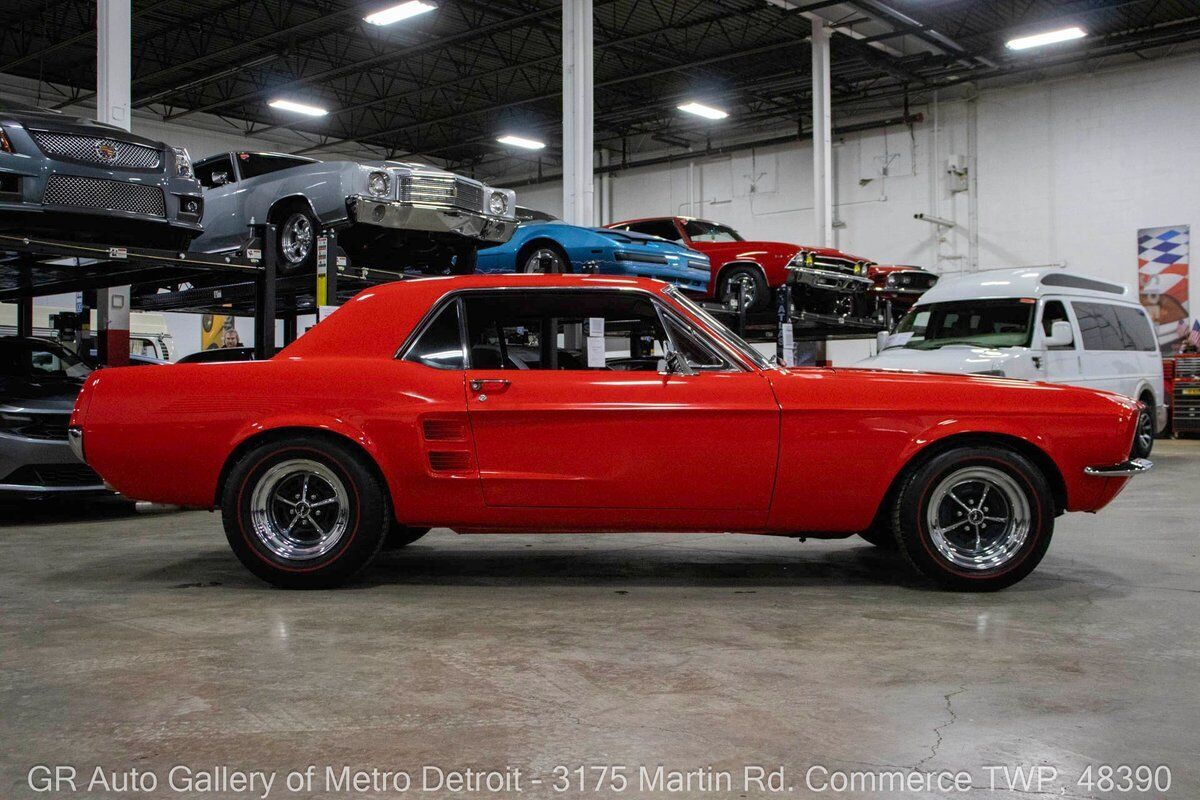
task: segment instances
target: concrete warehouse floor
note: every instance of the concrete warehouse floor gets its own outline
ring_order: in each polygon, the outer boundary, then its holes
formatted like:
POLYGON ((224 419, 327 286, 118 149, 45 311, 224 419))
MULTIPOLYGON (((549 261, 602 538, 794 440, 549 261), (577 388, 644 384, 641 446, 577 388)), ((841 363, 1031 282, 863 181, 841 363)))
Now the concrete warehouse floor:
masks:
MULTIPOLYGON (((911 580, 885 555, 857 539, 830 543, 724 536, 455 536, 443 530, 382 559, 353 589, 328 592, 285 592, 262 585, 234 561, 215 515, 202 512, 101 517, 5 511, 0 529, 0 797, 32 797, 25 776, 33 764, 73 764, 90 778, 92 768, 154 770, 163 796, 171 765, 281 771, 271 796, 348 796, 334 792, 285 793, 285 773, 311 764, 406 770, 521 767, 549 777, 554 765, 613 764, 737 770, 745 764, 780 765, 801 797, 807 768, 970 770, 976 787, 988 785, 983 765, 1053 765, 1063 772, 1049 793, 1074 797, 1109 796, 1074 783, 1088 764, 1167 764, 1174 773, 1170 797, 1200 797, 1200 542, 1200 441, 1163 441, 1154 454, 1158 465, 1101 514, 1064 516, 1045 562, 1013 590, 982 596, 937 592, 911 580)), ((757 792, 707 793, 695 788, 672 797, 757 796, 757 792)), ((971 797, 1023 797, 1032 793, 979 789, 971 797)), ((525 797, 564 796, 524 783, 525 797)), ((630 787, 625 797, 656 796, 630 787)), ((823 797, 876 795, 826 792, 823 797)))

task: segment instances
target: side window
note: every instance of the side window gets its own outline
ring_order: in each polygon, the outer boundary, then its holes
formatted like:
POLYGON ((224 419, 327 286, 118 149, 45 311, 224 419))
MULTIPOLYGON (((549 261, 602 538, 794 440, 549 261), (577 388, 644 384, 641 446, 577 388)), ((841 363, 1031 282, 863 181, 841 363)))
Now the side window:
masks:
POLYGON ((436 369, 459 370, 464 369, 464 355, 459 324, 459 301, 452 301, 446 306, 421 334, 417 340, 408 350, 404 360, 417 362, 436 369))
POLYGON ((681 237, 672 220, 653 220, 630 224, 624 227, 628 230, 638 233, 656 236, 672 241, 679 241, 681 237))
MULTIPOLYGON (((1065 305, 1060 301, 1054 300, 1046 302, 1043 308, 1042 319, 1042 326, 1043 334, 1048 337, 1051 333, 1054 322, 1063 321, 1070 322, 1065 305)), ((1076 350, 1074 342, 1073 344, 1062 346, 1057 346, 1049 349, 1058 350, 1076 350)))
POLYGON ((196 179, 206 188, 214 188, 234 181, 236 176, 231 160, 227 155, 220 158, 216 158, 197 164, 194 171, 196 179), (223 175, 223 179, 216 176, 223 175))
POLYGON ((582 290, 487 293, 470 296, 465 301, 470 362, 473 369, 504 370, 584 370, 657 371, 659 359, 670 349, 671 338, 676 338, 676 345, 697 368, 726 367, 725 362, 707 348, 702 338, 674 322, 670 339, 653 301, 645 295, 622 292, 582 290))
POLYGON ((1158 349, 1155 333, 1143 308, 1126 306, 1114 306, 1115 312, 1126 341, 1132 345, 1131 349, 1151 352, 1158 349))
POLYGON ((665 319, 671 340, 679 353, 684 356, 689 365, 696 369, 707 370, 720 370, 729 369, 731 365, 705 342, 692 328, 676 318, 672 315, 666 315, 665 319))
POLYGON ((1119 306, 1107 303, 1089 303, 1072 301, 1076 313, 1086 349, 1091 350, 1116 351, 1155 350, 1156 346, 1153 334, 1150 330, 1143 312, 1139 309, 1119 306))

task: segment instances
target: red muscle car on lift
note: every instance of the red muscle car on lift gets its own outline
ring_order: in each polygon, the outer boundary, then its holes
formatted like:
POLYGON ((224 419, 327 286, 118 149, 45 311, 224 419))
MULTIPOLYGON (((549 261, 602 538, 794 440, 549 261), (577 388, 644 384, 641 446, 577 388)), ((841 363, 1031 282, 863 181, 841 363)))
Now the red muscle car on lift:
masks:
POLYGON ((913 266, 871 264, 868 269, 868 275, 873 283, 870 293, 875 305, 875 313, 890 326, 891 320, 897 320, 910 310, 920 296, 936 284, 938 277, 935 273, 913 266))
POLYGON ((793 284, 793 303, 799 308, 818 313, 845 317, 855 313, 873 284, 868 276, 869 261, 834 249, 777 242, 744 240, 732 227, 709 221, 686 217, 660 217, 631 220, 610 224, 610 228, 654 235, 681 243, 708 256, 712 273, 708 296, 733 307, 737 303, 744 285, 750 310, 760 311, 770 307, 774 291, 786 284, 793 284))
POLYGON ((434 525, 466 532, 639 531, 732 532, 841 538, 857 535, 900 552, 924 574, 946 586, 972 590, 1006 587, 1030 572, 1046 552, 1059 513, 1103 509, 1149 461, 1128 461, 1140 404, 1110 393, 998 378, 822 368, 788 369, 770 363, 674 287, 644 279, 558 275, 478 275, 410 280, 367 289, 268 361, 99 370, 86 382, 71 420, 72 445, 107 482, 130 498, 201 508, 221 507, 228 542, 254 574, 283 587, 329 586, 346 581, 385 548, 410 543, 434 525))

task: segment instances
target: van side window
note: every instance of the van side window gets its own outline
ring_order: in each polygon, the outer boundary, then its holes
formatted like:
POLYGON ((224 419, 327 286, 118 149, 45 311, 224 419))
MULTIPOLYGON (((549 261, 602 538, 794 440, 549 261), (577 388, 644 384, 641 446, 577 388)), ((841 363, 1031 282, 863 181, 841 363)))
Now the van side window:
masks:
POLYGON ((1082 336, 1084 349, 1102 351, 1132 351, 1157 349, 1142 309, 1119 306, 1107 303, 1093 303, 1072 301, 1082 336))
MULTIPOLYGON (((1059 321, 1064 321, 1069 323, 1069 318, 1064 304, 1060 301, 1047 301, 1043 307, 1042 326, 1044 335, 1048 337, 1052 332, 1053 323, 1059 321)), ((1067 345, 1052 347, 1053 350, 1075 350, 1075 343, 1067 345)))

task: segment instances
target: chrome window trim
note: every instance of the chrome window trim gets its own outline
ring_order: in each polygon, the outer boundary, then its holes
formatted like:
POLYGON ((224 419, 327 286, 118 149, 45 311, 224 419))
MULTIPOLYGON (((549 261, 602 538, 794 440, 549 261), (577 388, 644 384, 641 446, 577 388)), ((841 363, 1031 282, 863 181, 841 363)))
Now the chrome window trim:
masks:
MULTIPOLYGON (((439 297, 430 307, 397 350, 394 359, 408 361, 430 369, 437 369, 408 358, 411 351, 425 331, 450 302, 458 302, 460 344, 464 353, 464 371, 472 369, 467 345, 468 337, 463 303, 467 295, 514 291, 591 292, 629 292, 643 295, 649 299, 659 314, 661 308, 680 317, 679 312, 655 294, 645 289, 625 286, 528 286, 504 286, 500 287, 461 288, 455 289, 439 297)), ((723 356, 734 369, 728 371, 752 372, 757 370, 757 365, 747 366, 741 355, 722 340, 705 329, 694 325, 689 325, 694 334, 700 338, 701 342, 723 356)), ((593 370, 560 370, 564 372, 588 372, 593 370)), ((671 332, 664 326, 666 332, 669 337, 671 332)))

